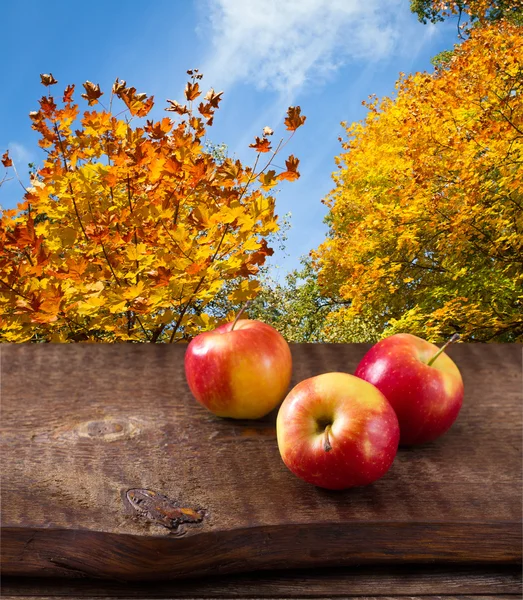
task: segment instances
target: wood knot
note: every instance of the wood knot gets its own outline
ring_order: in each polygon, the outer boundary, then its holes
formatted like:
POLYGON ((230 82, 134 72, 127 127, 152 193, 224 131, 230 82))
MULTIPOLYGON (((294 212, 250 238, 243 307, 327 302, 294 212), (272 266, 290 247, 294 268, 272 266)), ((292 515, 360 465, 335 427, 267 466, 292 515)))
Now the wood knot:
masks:
POLYGON ((206 510, 201 508, 183 507, 179 502, 153 490, 138 488, 132 488, 134 489, 122 490, 122 500, 127 511, 149 522, 165 527, 178 536, 186 534, 185 525, 193 525, 201 523, 207 514, 206 510))
POLYGON ((106 442, 110 442, 118 440, 131 438, 137 435, 140 431, 138 423, 135 419, 121 419, 108 417, 103 419, 84 422, 77 426, 76 431, 78 437, 102 440, 106 442))

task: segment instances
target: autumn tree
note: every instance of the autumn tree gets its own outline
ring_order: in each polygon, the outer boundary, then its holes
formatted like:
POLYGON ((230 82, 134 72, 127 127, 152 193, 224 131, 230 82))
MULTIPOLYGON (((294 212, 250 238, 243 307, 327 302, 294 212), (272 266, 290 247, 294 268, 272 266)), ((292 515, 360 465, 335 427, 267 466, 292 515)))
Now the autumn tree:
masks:
POLYGON ((523 0, 471 0, 467 1, 461 0, 446 1, 436 0, 411 0, 410 4, 412 12, 418 15, 419 20, 424 23, 430 22, 435 23, 456 15, 460 21, 464 17, 464 23, 481 23, 494 22, 503 19, 511 20, 521 24, 523 13, 523 0))
MULTIPOLYGON (((185 89, 185 104, 169 100, 167 110, 173 118, 147 119, 155 99, 116 79, 106 107, 99 86, 86 81, 82 97, 90 108, 81 115, 74 99, 74 86, 67 86, 60 104, 50 92, 41 98, 39 110, 29 115, 46 155, 43 166, 37 169, 18 209, 2 210, 0 222, 0 340, 13 342, 34 341, 124 341, 177 342, 213 325, 213 318, 205 309, 229 280, 238 283, 230 292, 231 302, 247 300, 258 292, 257 272, 271 251, 266 238, 278 228, 274 197, 269 192, 279 181, 298 179, 298 159, 291 155, 279 174, 270 164, 283 145, 283 139, 273 150, 268 126, 251 145, 256 154, 253 167, 213 154, 214 150, 205 147, 206 130, 211 126, 222 95, 211 90, 203 97, 200 88, 201 73, 194 69, 185 89)), ((289 108, 285 124, 291 135, 305 120, 298 107, 289 108)), ((52 75, 42 75, 42 82, 50 91, 57 82, 52 75)), ((6 151, 1 159, 6 170, 14 167, 6 151)))
MULTIPOLYGON (((330 311, 343 305, 343 301, 323 297, 318 285, 316 276, 311 267, 311 260, 307 257, 302 257, 300 268, 294 269, 285 275, 283 281, 279 281, 274 271, 262 267, 259 279, 260 288, 256 296, 247 306, 244 314, 250 318, 264 321, 279 331, 288 342, 307 343, 338 341, 327 337, 323 328, 326 314, 330 311)), ((229 319, 240 309, 241 305, 231 303, 225 290, 216 299, 214 307, 220 315, 228 312, 229 319)))
POLYGON ((350 330, 355 320, 379 326, 384 336, 404 330, 437 341, 459 332, 464 340, 497 341, 523 340, 523 249, 522 245, 523 159, 523 35, 520 27, 501 21, 473 30, 469 39, 457 47, 448 67, 433 74, 421 73, 399 79, 396 98, 373 99, 367 104, 368 114, 364 122, 350 124, 334 178, 336 187, 327 198, 329 233, 324 243, 312 253, 320 287, 326 297, 340 297, 351 304, 329 314, 324 326, 350 330))

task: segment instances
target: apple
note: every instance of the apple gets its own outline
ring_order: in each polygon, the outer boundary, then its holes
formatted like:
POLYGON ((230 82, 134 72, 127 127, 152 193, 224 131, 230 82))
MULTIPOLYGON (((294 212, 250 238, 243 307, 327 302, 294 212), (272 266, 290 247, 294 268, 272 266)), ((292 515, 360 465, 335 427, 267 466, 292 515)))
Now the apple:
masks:
POLYGON ((381 477, 390 469, 397 452, 399 437, 398 421, 393 409, 379 390, 365 381, 347 373, 332 372, 322 374, 302 381, 293 388, 282 403, 277 416, 277 440, 280 453, 284 463, 293 473, 307 482, 323 488, 336 490, 369 484, 381 477))
POLYGON ((405 445, 419 444, 434 440, 445 433, 455 421, 462 406, 464 387, 460 372, 453 360, 442 351, 448 344, 460 337, 455 335, 441 349, 429 342, 411 334, 395 334, 378 342, 367 352, 355 371, 355 375, 377 387, 386 397, 396 412, 400 427, 400 444, 405 445))
POLYGON ((199 334, 188 345, 185 356, 185 372, 189 387, 196 400, 218 416, 239 419, 257 419, 267 414, 279 405, 287 393, 291 379, 292 363, 290 348, 279 332, 269 325, 257 320, 244 319, 238 320, 239 314, 234 321, 222 325, 211 331, 199 334))

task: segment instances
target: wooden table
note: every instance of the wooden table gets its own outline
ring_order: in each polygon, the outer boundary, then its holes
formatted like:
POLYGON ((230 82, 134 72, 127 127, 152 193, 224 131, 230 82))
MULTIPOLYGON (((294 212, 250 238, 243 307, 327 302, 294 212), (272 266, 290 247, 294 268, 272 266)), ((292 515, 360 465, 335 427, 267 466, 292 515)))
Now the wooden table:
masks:
MULTIPOLYGON (((184 346, 160 345, 41 345, 6 345, 1 348, 2 468, 2 553, 3 597, 394 597, 441 596, 508 597, 521 594, 522 522, 522 397, 522 348, 517 345, 457 344, 448 351, 462 371, 466 390, 463 410, 450 432, 435 442, 416 448, 401 448, 390 472, 371 486, 340 492, 321 490, 296 479, 280 460, 275 437, 276 411, 259 421, 235 421, 216 418, 192 399, 183 375, 184 346), (181 507, 187 515, 202 514, 201 522, 180 524, 181 507), (142 503, 133 506, 131 489, 142 503)), ((353 371, 369 345, 293 345, 294 383, 325 371, 353 371)))

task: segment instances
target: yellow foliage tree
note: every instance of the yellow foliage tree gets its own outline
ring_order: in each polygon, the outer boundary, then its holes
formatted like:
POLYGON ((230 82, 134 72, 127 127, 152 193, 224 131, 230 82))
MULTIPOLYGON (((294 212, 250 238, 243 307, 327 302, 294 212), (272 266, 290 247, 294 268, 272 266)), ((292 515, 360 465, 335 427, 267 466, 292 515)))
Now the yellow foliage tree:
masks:
MULTIPOLYGON (((216 323, 204 310, 227 281, 240 281, 231 295, 232 301, 246 300, 255 295, 259 286, 254 277, 271 251, 265 238, 278 228, 274 198, 266 193, 281 180, 298 178, 298 160, 292 156, 286 161, 287 169, 278 173, 268 168, 282 143, 273 151, 269 137, 273 132, 267 127, 251 146, 258 154, 253 168, 243 166, 239 160, 217 161, 201 142, 223 95, 210 90, 196 106, 202 75, 194 70, 185 89, 186 105, 171 100, 167 109, 176 119, 145 120, 153 105, 153 99, 116 79, 107 108, 102 105, 100 86, 86 81, 82 96, 92 108, 79 117, 79 109, 73 98, 74 86, 66 87, 61 108, 50 93, 40 100, 40 109, 30 114, 33 128, 40 134, 40 146, 48 153, 43 166, 37 171, 18 209, 3 211, 0 222, 0 340, 11 342, 36 341, 127 341, 174 342, 187 339, 216 323), (125 105, 120 113, 113 114, 113 101, 118 99, 125 105)), ((298 107, 290 107, 285 123, 292 133, 305 121, 298 107)), ((41 75, 42 83, 49 89, 57 83, 52 75, 41 75)), ((1 159, 6 169, 13 166, 7 151, 1 159)))
POLYGON ((420 73, 399 79, 396 99, 371 100, 365 121, 347 127, 348 139, 337 161, 340 170, 334 175, 336 187, 324 201, 331 208, 327 220, 331 229, 325 242, 312 254, 323 294, 349 301, 351 305, 329 314, 324 329, 338 332, 340 341, 351 339, 342 332, 352 330, 355 321, 379 328, 384 336, 404 330, 438 342, 456 331, 466 340, 507 341, 523 340, 523 255, 522 251, 523 153, 523 37, 521 28, 501 20, 473 30, 469 39, 456 48, 448 67, 432 74, 420 73))
POLYGON ((483 24, 487 22, 500 20, 506 18, 520 24, 523 13, 523 0, 410 0, 411 11, 417 14, 420 21, 424 23, 428 21, 435 23, 456 15, 460 19, 464 17, 464 21, 459 28, 468 29, 471 24, 467 19, 473 23, 483 24))

